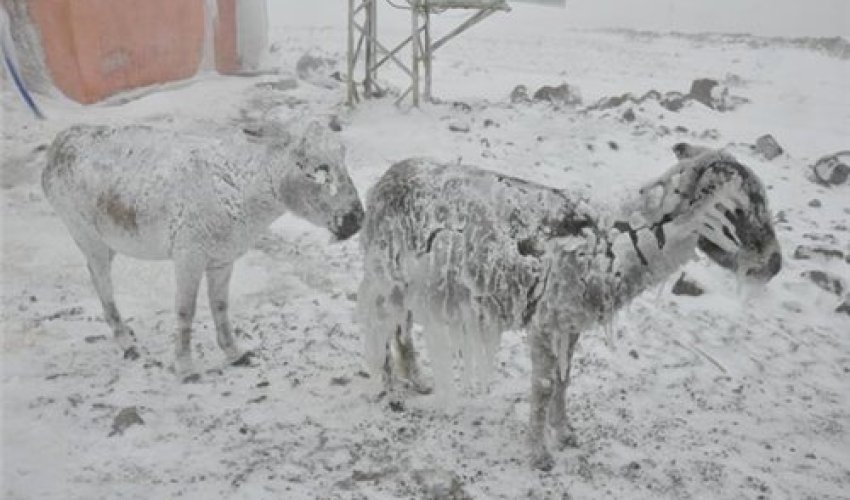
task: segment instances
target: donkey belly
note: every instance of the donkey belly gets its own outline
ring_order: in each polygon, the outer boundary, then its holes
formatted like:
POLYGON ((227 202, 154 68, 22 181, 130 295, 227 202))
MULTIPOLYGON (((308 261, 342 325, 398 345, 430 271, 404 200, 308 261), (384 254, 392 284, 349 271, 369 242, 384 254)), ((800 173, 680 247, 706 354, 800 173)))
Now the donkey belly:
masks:
POLYGON ((117 253, 145 260, 166 260, 171 258, 171 239, 165 218, 157 220, 151 217, 145 217, 133 210, 116 210, 106 211, 93 207, 80 206, 74 203, 59 203, 54 203, 58 214, 68 228, 72 236, 81 246, 102 243, 117 253))
POLYGON ((106 231, 100 233, 101 239, 104 243, 117 253, 145 260, 167 260, 172 258, 171 246, 164 234, 157 234, 165 232, 157 228, 150 228, 135 234, 127 234, 114 231, 106 231))

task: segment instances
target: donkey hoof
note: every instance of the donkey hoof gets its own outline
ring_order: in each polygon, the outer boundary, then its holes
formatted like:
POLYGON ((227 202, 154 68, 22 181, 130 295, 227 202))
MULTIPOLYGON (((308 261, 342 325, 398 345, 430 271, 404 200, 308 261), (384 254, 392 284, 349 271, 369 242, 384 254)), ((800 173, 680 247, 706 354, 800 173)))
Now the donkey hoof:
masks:
POLYGON ((557 438, 557 442, 560 449, 571 448, 576 448, 580 445, 576 436, 574 432, 570 432, 562 435, 557 438))
POLYGON ((391 398, 389 401, 388 405, 391 411, 398 413, 405 411, 405 406, 403 401, 400 399, 391 398))
POLYGON ((412 380, 407 380, 407 384, 410 390, 420 395, 429 395, 433 392, 433 388, 427 384, 415 379, 410 379, 412 380))
POLYGON ((137 360, 140 356, 135 346, 132 346, 124 350, 123 357, 126 360, 137 360))
POLYGON ((545 472, 548 472, 552 470, 554 466, 554 460, 550 453, 543 451, 544 452, 535 453, 531 461, 531 466, 535 469, 545 472))
POLYGON ((182 383, 186 384, 191 383, 196 383, 200 382, 201 379, 200 374, 196 373, 192 373, 183 377, 182 382, 182 383))
POLYGON ((251 366, 251 359, 256 355, 251 351, 246 351, 235 359, 235 360, 231 362, 231 366, 242 367, 247 367, 251 366))

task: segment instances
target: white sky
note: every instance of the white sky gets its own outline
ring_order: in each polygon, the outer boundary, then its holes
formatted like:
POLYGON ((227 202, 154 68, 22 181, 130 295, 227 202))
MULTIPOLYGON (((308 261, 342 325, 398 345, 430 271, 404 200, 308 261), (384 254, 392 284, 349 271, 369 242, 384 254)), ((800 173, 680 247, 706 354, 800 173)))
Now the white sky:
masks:
MULTIPOLYGON (((566 0, 566 9, 532 6, 528 4, 515 4, 515 9, 542 8, 553 9, 553 17, 562 17, 568 26, 589 28, 620 27, 658 31, 698 32, 702 31, 748 33, 763 35, 808 36, 830 36, 841 35, 850 39, 850 0, 566 0)), ((272 17, 287 24, 296 24, 302 20, 326 20, 330 23, 345 23, 346 0, 267 0, 272 17)), ((405 0, 392 0, 403 4, 405 0)))
POLYGON ((850 0, 567 0, 567 9, 576 25, 601 26, 619 26, 640 29, 689 32, 702 31, 749 33, 764 35, 786 35, 793 36, 806 35, 819 36, 850 35, 850 0))

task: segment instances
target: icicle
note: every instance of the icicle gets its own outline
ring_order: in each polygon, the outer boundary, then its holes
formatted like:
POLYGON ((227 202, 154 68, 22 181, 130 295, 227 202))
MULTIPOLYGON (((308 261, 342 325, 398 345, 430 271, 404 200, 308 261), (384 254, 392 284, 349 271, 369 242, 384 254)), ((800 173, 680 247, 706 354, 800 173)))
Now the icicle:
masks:
POLYGON ((454 371, 453 367, 455 356, 458 350, 456 343, 452 340, 449 330, 439 322, 429 317, 425 322, 425 335, 426 345, 430 359, 435 385, 438 392, 450 398, 457 392, 454 386, 454 371))
POLYGON ((560 339, 558 349, 556 352, 558 365, 559 375, 562 380, 566 378, 569 365, 568 352, 569 340, 568 336, 558 335, 559 339, 560 339))
POLYGON ((614 337, 614 327, 612 318, 609 317, 603 320, 602 327, 604 331, 607 347, 612 351, 616 352, 616 343, 614 337))
POLYGON ((746 287, 745 286, 748 280, 747 280, 744 268, 745 267, 741 266, 735 271, 736 290, 736 294, 739 298, 743 298, 746 287))
POLYGON ((668 279, 668 277, 664 277, 659 283, 656 288, 656 296, 655 298, 656 302, 660 300, 664 291, 665 290, 668 279))

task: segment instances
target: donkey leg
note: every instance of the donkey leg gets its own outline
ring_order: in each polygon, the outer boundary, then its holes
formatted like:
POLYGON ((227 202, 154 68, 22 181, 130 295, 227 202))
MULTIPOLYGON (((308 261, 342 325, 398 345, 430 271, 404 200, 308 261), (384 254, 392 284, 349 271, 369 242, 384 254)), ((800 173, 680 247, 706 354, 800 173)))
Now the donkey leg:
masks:
POLYGON ((570 333, 566 361, 567 365, 562 375, 559 368, 553 377, 554 388, 549 407, 549 422, 555 433, 555 438, 556 442, 560 448, 571 447, 576 447, 578 443, 575 433, 575 430, 571 423, 566 411, 566 391, 569 385, 572 359, 577 341, 579 337, 579 333, 570 333))
POLYGON ((531 451, 531 461, 532 467, 545 471, 551 470, 554 465, 554 461, 545 444, 545 427, 548 408, 553 390, 553 377, 555 365, 555 357, 551 350, 548 335, 544 336, 541 332, 533 330, 529 334, 532 365, 530 407, 530 422, 529 427, 531 451))
POLYGON ((178 376, 185 382, 194 382, 199 379, 199 375, 195 370, 192 362, 191 349, 191 331, 196 308, 196 301, 200 282, 205 266, 204 262, 200 259, 190 257, 186 258, 175 258, 175 280, 176 288, 175 307, 177 314, 177 326, 175 348, 175 370, 178 376))
POLYGON ((98 239, 84 235, 82 231, 72 231, 73 237, 86 258, 88 268, 92 282, 101 302, 104 314, 104 319, 112 330, 115 339, 122 351, 125 359, 135 360, 140 356, 134 344, 134 335, 132 331, 123 321, 115 303, 113 285, 111 277, 111 267, 115 252, 98 239))
POLYGON ((228 314, 228 305, 229 285, 233 267, 233 262, 222 265, 208 265, 206 271, 209 303, 216 329, 217 343, 224 353, 228 362, 236 366, 240 366, 249 364, 250 353, 240 351, 234 339, 228 314))
POLYGON ((398 354, 399 373, 401 377, 407 380, 415 391, 421 394, 429 394, 433 391, 422 379, 418 363, 418 356, 413 341, 411 332, 412 332, 413 321, 412 312, 407 309, 405 323, 397 326, 395 338, 396 351, 398 354))

